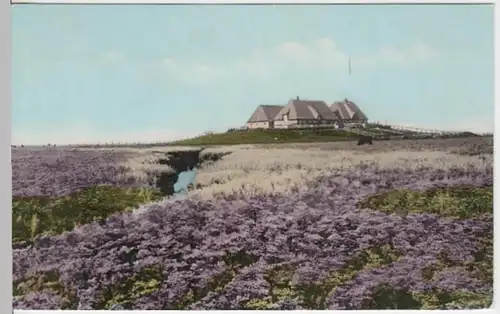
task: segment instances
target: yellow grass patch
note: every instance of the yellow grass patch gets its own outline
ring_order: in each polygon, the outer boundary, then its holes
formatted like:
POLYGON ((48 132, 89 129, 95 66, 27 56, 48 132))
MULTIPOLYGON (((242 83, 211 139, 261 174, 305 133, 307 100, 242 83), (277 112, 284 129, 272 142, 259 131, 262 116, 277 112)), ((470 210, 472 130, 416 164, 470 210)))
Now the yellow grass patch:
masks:
POLYGON ((461 156, 438 151, 406 151, 366 153, 354 151, 330 151, 312 148, 307 150, 301 149, 255 148, 253 149, 237 149, 217 162, 203 166, 199 169, 194 185, 200 184, 203 188, 189 193, 192 197, 204 199, 212 199, 221 195, 227 195, 238 192, 247 196, 256 195, 285 195, 292 192, 307 189, 305 182, 322 175, 328 175, 339 169, 348 169, 361 164, 368 164, 372 167, 414 169, 421 167, 446 170, 452 167, 473 167, 483 169, 492 166, 492 155, 481 158, 473 156, 461 156))

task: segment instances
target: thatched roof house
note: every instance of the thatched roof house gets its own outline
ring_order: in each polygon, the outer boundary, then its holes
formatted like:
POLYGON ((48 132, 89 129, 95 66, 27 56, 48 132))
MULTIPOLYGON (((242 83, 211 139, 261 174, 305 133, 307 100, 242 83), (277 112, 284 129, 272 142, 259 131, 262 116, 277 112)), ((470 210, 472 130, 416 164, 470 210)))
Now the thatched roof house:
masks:
POLYGON ((358 122, 365 123, 368 119, 367 117, 355 103, 346 99, 342 101, 335 102, 329 106, 330 110, 336 114, 341 117, 344 122, 358 122))
POLYGON ((341 124, 341 117, 336 113, 332 112, 324 101, 312 100, 302 100, 298 98, 289 101, 287 105, 283 107, 275 117, 274 127, 283 128, 293 127, 301 125, 316 125, 341 124))
POLYGON ((273 128, 273 122, 275 117, 280 111, 284 106, 280 105, 259 105, 247 122, 247 128, 273 128))

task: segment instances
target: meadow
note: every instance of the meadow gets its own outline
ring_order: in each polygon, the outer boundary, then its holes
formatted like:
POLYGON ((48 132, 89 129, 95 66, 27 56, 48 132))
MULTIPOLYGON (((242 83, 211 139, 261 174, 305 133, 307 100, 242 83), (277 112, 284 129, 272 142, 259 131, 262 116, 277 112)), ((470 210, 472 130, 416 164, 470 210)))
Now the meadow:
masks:
POLYGON ((178 171, 163 161, 170 151, 190 151, 194 147, 172 147, 96 149, 13 149, 13 308, 18 309, 296 309, 468 309, 490 307, 493 294, 493 138, 375 141, 373 146, 356 146, 356 142, 237 145, 205 148, 199 155, 222 155, 220 160, 213 159, 200 164, 190 192, 181 198, 166 195, 156 186, 158 175, 178 171))

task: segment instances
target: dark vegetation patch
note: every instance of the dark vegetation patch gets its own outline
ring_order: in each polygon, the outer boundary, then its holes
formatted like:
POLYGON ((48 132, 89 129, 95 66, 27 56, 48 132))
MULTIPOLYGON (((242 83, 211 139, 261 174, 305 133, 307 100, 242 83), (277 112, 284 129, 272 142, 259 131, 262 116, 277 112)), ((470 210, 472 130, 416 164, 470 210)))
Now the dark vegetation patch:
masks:
POLYGON ((225 270, 221 273, 217 275, 212 277, 203 287, 193 287, 184 295, 178 300, 171 304, 167 305, 167 310, 186 310, 190 306, 201 300, 211 292, 215 292, 216 293, 221 291, 235 278, 236 270, 231 267, 225 270))
POLYGON ((425 213, 436 214, 440 216, 455 219, 464 219, 479 218, 493 214, 493 187, 481 187, 458 186, 432 189, 425 191, 415 191, 403 189, 397 189, 371 196, 359 203, 359 208, 368 208, 388 213, 395 213, 401 215, 405 215, 413 213, 425 213))
MULTIPOLYGON (((333 271, 324 279, 304 284, 299 284, 292 282, 297 265, 280 265, 272 268, 267 272, 265 279, 270 285, 269 296, 265 298, 249 300, 244 304, 244 309, 251 310, 262 310, 271 309, 272 305, 287 300, 297 300, 302 307, 309 309, 323 310, 327 308, 327 301, 334 295, 336 290, 349 283, 362 271, 388 266, 400 258, 400 254, 390 245, 385 245, 364 250, 356 256, 349 260, 341 269, 333 271)), ((492 294, 461 291, 445 291, 433 288, 425 292, 413 292, 406 288, 396 287, 382 283, 373 288, 369 294, 357 309, 426 309, 430 310, 441 309, 469 309, 488 308, 492 303, 492 294)), ((492 233, 490 245, 486 245, 489 252, 489 261, 482 260, 478 262, 464 263, 465 267, 479 278, 484 278, 484 282, 492 284, 493 277, 492 250, 492 233)), ((456 264, 449 264, 444 257, 434 268, 424 269, 423 276, 429 283, 433 278, 433 274, 451 267, 455 268, 456 264)))
POLYGON ((255 263, 259 260, 259 256, 254 255, 247 252, 243 249, 235 252, 226 252, 221 260, 226 264, 226 269, 217 275, 211 278, 207 283, 207 284, 201 287, 193 287, 173 305, 168 307, 169 309, 182 310, 186 310, 190 306, 201 300, 211 292, 217 293, 221 291, 246 267, 248 267, 255 263))
POLYGON ((109 310, 118 305, 124 309, 131 310, 134 301, 141 297, 158 291, 163 280, 163 270, 159 267, 149 267, 133 274, 132 276, 123 278, 117 282, 117 283, 103 291, 99 297, 95 305, 95 310, 109 310))
MULTIPOLYGON (((492 303, 493 294, 490 292, 476 292, 457 290, 450 291, 432 287, 423 292, 413 292, 406 288, 393 286, 383 283, 376 286, 361 304, 361 309, 411 309, 434 310, 459 309, 477 309, 488 308, 492 303)), ((465 262, 453 262, 448 258, 444 252, 438 255, 438 262, 423 269, 421 273, 423 279, 431 286, 436 274, 450 269, 459 267, 464 269, 475 278, 479 279, 484 284, 492 285, 493 281, 493 239, 491 234, 488 241, 479 248, 473 261, 465 262), (486 256, 480 254, 485 251, 489 252, 486 256)))
MULTIPOLYGON (((124 309, 132 310, 134 302, 141 297, 158 291, 168 275, 165 274, 161 267, 155 266, 143 269, 130 277, 123 278, 113 285, 100 293, 98 300, 94 306, 94 310, 108 310, 118 306, 124 309)), ((234 278, 242 269, 251 265, 257 261, 259 257, 248 253, 244 249, 236 252, 228 252, 219 260, 225 263, 226 269, 208 280, 205 285, 193 285, 183 296, 169 300, 165 300, 164 306, 166 310, 182 310, 186 309, 191 305, 201 300, 211 292, 217 292, 223 290, 234 278)))
POLYGON ((347 261, 343 267, 337 270, 331 271, 326 278, 319 280, 306 280, 299 284, 295 283, 293 279, 295 273, 298 265, 285 264, 271 268, 266 274, 265 279, 271 286, 268 297, 264 299, 256 299, 246 302, 245 309, 252 310, 262 310, 269 309, 272 304, 289 299, 298 299, 302 307, 310 309, 323 310, 327 309, 327 300, 334 294, 336 289, 351 281, 360 271, 379 267, 390 264, 395 261, 400 257, 399 253, 390 245, 383 245, 383 246, 367 249, 362 251, 354 257, 347 261))
MULTIPOLYGON (((366 249, 347 260, 343 267, 332 271, 323 279, 294 281, 299 263, 293 263, 271 266, 266 272, 264 278, 270 285, 268 297, 244 301, 241 310, 261 310, 272 309, 273 305, 287 300, 296 299, 303 308, 324 310, 328 308, 328 299, 335 295, 336 290, 351 282, 360 272, 387 266, 397 261, 402 255, 389 244, 366 249)), ((381 284, 373 288, 359 309, 465 309, 486 308, 492 304, 492 294, 457 291, 443 291, 435 288, 423 293, 416 293, 404 288, 391 286, 387 284, 381 284)), ((152 266, 137 272, 130 277, 123 278, 113 285, 102 291, 96 301, 94 310, 112 309, 118 306, 122 309, 132 310, 135 300, 161 290, 162 284, 168 275, 158 266, 152 266)), ((205 297, 211 292, 217 293, 223 290, 242 270, 258 261, 259 257, 241 250, 233 253, 228 252, 220 259, 228 266, 224 271, 208 280, 204 286, 194 286, 181 297, 164 301, 164 310, 185 310, 205 297)), ((74 292, 61 285, 57 272, 52 271, 13 282, 14 297, 33 292, 53 291, 66 301, 61 309, 76 309, 78 301, 74 292)), ((448 261, 444 254, 439 260, 438 264, 423 270, 423 277, 430 282, 436 272, 456 265, 448 261)), ((490 262, 489 269, 492 278, 492 262, 490 262)))
POLYGON ((477 309, 488 308, 492 303, 492 294, 467 292, 451 292, 434 289, 424 293, 414 293, 406 289, 398 288, 385 284, 381 284, 375 288, 369 297, 362 303, 361 308, 368 310, 382 310, 387 309, 391 310, 398 309, 413 310, 417 309, 426 310, 470 309, 477 309))
POLYGON ((60 308, 61 310, 72 309, 77 309, 78 301, 76 295, 76 291, 69 289, 62 284, 61 285, 60 277, 57 271, 53 270, 47 272, 35 274, 31 276, 28 276, 20 280, 13 281, 13 297, 22 296, 35 292, 50 292, 55 294, 62 298, 63 301, 60 308))
POLYGON ((433 280, 438 273, 453 267, 462 269, 473 275, 473 277, 478 279, 483 283, 491 285, 493 284, 493 225, 491 227, 477 235, 476 247, 477 247, 472 260, 468 261, 457 262, 450 258, 446 251, 441 251, 438 255, 437 262, 428 266, 423 269, 422 274, 423 278, 429 282, 433 280))
POLYGON ((149 203, 160 199, 164 196, 157 189, 135 188, 123 188, 106 185, 82 189, 67 196, 55 197, 43 196, 21 197, 12 197, 12 217, 13 245, 32 243, 38 235, 54 235, 73 230, 76 226, 105 220, 110 215, 130 209, 136 208, 141 204, 149 203))
MULTIPOLYGON (((458 186, 452 187, 432 189, 423 192, 407 190, 395 190, 371 196, 358 205, 362 208, 368 208, 401 215, 406 215, 412 213, 429 213, 453 219, 492 219, 493 211, 493 187, 481 187, 458 186)), ((363 308, 370 309, 444 309, 485 308, 490 306, 492 302, 492 293, 452 292, 444 291, 434 288, 424 293, 411 293, 405 290, 397 289, 386 286, 381 286, 376 289, 371 299, 363 304, 363 308)), ((446 251, 441 251, 438 255, 437 262, 425 267, 422 271, 422 278, 430 284, 437 274, 452 268, 461 269, 488 286, 493 284, 493 224, 488 229, 476 234, 476 250, 472 260, 456 262, 451 259, 446 251)))

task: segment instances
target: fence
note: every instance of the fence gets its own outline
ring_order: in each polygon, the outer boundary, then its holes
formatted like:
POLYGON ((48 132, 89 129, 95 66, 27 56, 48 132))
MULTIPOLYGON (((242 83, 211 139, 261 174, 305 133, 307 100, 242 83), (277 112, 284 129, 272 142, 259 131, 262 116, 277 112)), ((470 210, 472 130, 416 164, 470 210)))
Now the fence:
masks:
POLYGON ((384 130, 391 130, 405 132, 434 135, 453 135, 457 134, 464 133, 464 131, 446 131, 434 129, 419 128, 415 127, 397 125, 389 124, 386 122, 383 123, 376 121, 375 121, 368 123, 374 125, 380 125, 384 130))

